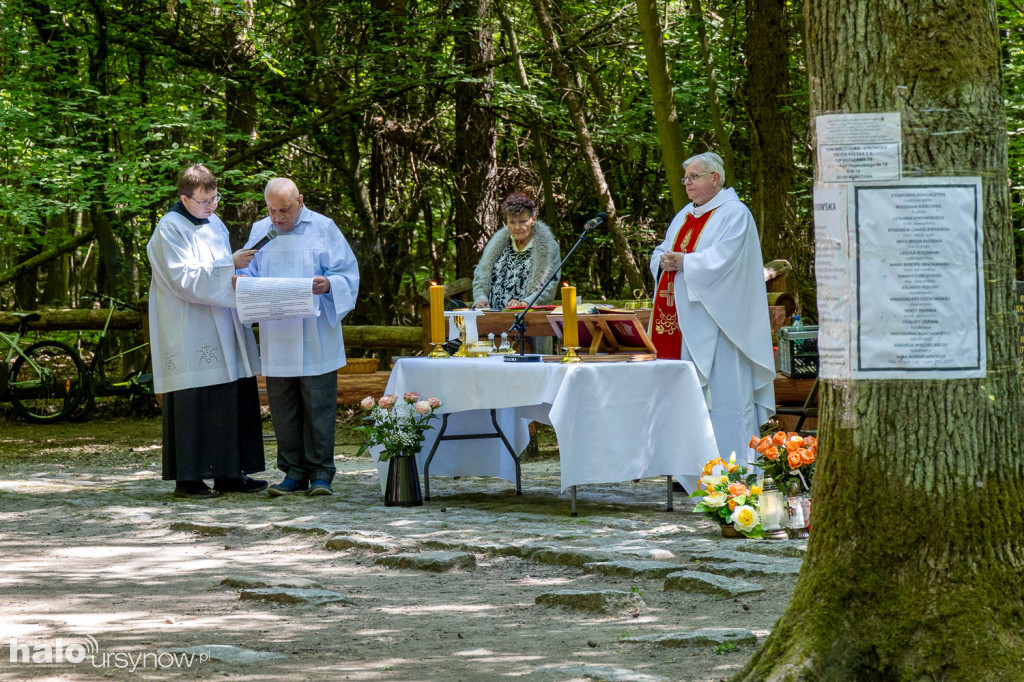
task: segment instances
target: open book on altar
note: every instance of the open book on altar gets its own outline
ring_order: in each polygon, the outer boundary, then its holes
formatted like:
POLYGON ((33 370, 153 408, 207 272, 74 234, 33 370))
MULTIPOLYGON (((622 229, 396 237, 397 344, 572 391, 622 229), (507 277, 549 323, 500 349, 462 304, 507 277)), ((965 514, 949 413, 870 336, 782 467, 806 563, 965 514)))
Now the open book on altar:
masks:
MULTIPOLYGON (((646 331, 645 326, 633 312, 578 315, 577 322, 580 348, 582 353, 657 353, 646 331)), ((560 341, 564 334, 563 319, 562 315, 549 315, 548 319, 560 341)))

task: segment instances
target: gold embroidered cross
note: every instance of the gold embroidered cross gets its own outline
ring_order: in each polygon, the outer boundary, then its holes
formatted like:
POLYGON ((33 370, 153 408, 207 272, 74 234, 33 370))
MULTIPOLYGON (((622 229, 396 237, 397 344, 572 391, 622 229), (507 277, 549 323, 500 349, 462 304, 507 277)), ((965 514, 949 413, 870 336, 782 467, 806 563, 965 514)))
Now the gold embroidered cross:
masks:
POLYGON ((670 307, 674 306, 674 282, 669 282, 667 288, 659 294, 660 297, 664 297, 666 305, 670 307))

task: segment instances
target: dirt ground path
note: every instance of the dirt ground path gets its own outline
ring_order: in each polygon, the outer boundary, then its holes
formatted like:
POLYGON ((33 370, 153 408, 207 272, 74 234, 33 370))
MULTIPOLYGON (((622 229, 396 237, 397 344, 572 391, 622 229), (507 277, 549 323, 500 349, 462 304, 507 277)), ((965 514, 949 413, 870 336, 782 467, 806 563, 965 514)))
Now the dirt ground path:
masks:
MULTIPOLYGON (((510 483, 501 480, 431 478, 433 501, 420 508, 384 508, 375 467, 367 456, 355 457, 358 441, 345 421, 338 430, 336 496, 269 498, 266 494, 232 495, 199 503, 171 498, 171 484, 160 480, 160 419, 115 419, 109 411, 86 424, 39 427, 3 418, 0 434, 0 680, 186 679, 371 680, 725 680, 750 658, 757 644, 700 642, 671 646, 632 638, 728 627, 751 632, 762 642, 789 600, 796 574, 762 568, 800 560, 800 545, 721 539, 717 528, 688 512, 690 501, 677 493, 675 512, 666 512, 664 479, 580 488, 580 517, 570 518, 568 496, 559 494, 555 445, 542 433, 540 456, 523 464, 524 495, 517 498, 510 483), (764 589, 734 597, 664 589, 665 578, 651 567, 701 570, 726 563, 739 567, 745 550, 755 563, 744 579, 764 589), (407 554, 451 562, 455 568, 388 566, 407 554), (260 584, 325 590, 267 595, 245 587, 260 584), (343 601, 283 603, 317 595, 343 601), (570 600, 568 607, 536 604, 551 597, 570 600), (599 572, 582 564, 603 561, 616 567, 599 572), (167 650, 193 651, 193 658, 174 658, 167 650), (588 597, 559 597, 567 591, 586 592, 588 597), (58 657, 57 637, 66 648, 58 657)), ((273 444, 268 442, 268 470, 273 464, 273 444)), ((276 482, 281 474, 269 470, 264 477, 276 482)))

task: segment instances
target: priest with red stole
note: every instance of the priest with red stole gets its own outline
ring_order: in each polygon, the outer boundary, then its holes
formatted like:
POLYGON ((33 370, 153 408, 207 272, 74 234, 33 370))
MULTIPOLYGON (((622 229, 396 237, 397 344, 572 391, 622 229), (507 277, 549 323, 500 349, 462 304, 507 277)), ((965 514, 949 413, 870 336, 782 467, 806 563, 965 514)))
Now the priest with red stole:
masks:
POLYGON ((754 218, 732 188, 725 189, 724 165, 719 155, 709 152, 692 157, 684 163, 684 185, 692 202, 682 209, 671 222, 664 241, 654 250, 650 264, 657 286, 650 333, 660 359, 681 359, 693 362, 704 390, 720 455, 725 458, 735 451, 739 463, 753 461, 755 453, 747 444, 775 409, 774 384, 775 371, 761 249, 754 218))

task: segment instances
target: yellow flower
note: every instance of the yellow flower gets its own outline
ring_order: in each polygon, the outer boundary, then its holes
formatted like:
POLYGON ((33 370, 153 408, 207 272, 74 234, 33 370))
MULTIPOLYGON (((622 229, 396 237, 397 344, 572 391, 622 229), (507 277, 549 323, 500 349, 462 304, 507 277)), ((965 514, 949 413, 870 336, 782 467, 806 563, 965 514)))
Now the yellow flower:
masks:
POLYGON ((700 478, 700 484, 707 488, 711 487, 720 481, 720 477, 716 476, 709 475, 705 475, 700 478))
POLYGON ((729 480, 727 476, 723 475, 722 475, 719 482, 723 484, 728 484, 729 480))
POLYGON ((714 491, 703 497, 703 501, 706 506, 712 508, 720 508, 726 503, 727 495, 725 492, 719 491, 714 491))
POLYGON ((762 494, 763 490, 760 486, 754 485, 750 487, 750 494, 755 496, 760 495, 762 494))
POLYGON ((735 463, 736 457, 736 453, 732 452, 730 456, 729 461, 725 468, 729 473, 733 473, 737 471, 739 467, 735 463))
POLYGON ((760 522, 759 514, 753 507, 748 505, 739 505, 733 511, 730 520, 739 531, 752 531, 760 522))

